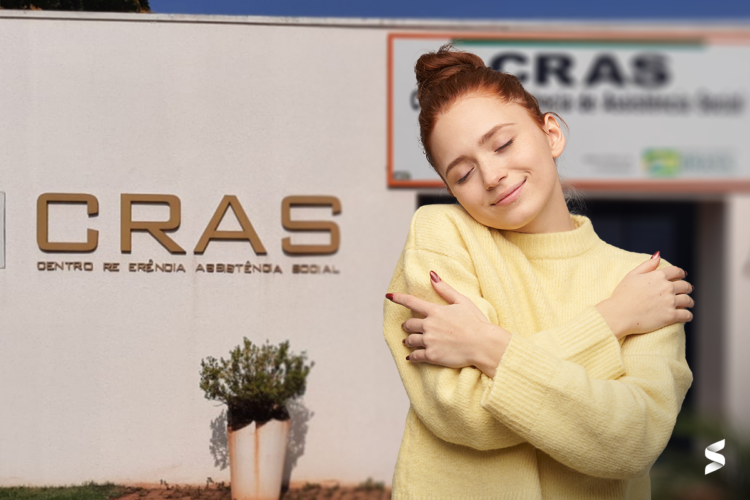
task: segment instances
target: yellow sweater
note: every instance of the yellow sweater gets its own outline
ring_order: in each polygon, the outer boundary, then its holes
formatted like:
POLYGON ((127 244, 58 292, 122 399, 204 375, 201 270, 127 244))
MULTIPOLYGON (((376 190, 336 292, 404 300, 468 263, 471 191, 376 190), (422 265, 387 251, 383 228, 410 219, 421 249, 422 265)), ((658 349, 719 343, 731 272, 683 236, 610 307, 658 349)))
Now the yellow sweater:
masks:
MULTIPOLYGON (((457 369, 426 363, 412 363, 404 358, 412 351, 402 344, 402 322, 411 316, 411 310, 384 300, 384 334, 411 403, 393 478, 393 500, 442 499, 469 500, 492 499, 650 499, 649 470, 667 444, 686 393, 694 379, 685 359, 684 323, 673 324, 650 333, 628 336, 618 341, 594 305, 607 298, 626 274, 651 256, 619 250, 598 238, 588 217, 572 215, 576 229, 559 233, 529 234, 491 229, 475 221, 459 205, 430 205, 417 210, 388 291, 408 293, 432 302, 445 304, 430 284, 429 270, 435 270, 443 280, 468 297, 483 311, 489 320, 513 334, 493 380, 473 366, 457 369)), ((663 259, 659 267, 671 265, 663 259)))

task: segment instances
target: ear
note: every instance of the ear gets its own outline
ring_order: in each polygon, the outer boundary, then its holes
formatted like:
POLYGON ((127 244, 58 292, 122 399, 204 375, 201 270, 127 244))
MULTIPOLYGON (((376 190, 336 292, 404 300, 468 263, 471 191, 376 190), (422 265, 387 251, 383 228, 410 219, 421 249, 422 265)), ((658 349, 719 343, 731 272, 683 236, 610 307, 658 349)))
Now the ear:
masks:
POLYGON ((559 124, 553 115, 547 112, 544 117, 544 129, 546 133, 553 158, 559 157, 563 152, 565 145, 565 137, 559 124))

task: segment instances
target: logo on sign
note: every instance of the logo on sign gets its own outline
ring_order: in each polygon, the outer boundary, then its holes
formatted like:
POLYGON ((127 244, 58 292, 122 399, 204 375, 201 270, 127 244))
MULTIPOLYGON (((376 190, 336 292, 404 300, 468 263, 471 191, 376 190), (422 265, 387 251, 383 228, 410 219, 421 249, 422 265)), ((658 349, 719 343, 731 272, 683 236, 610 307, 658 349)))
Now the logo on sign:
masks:
POLYGON ((707 176, 712 177, 730 176, 736 171, 736 163, 735 156, 731 151, 721 150, 711 150, 699 151, 695 150, 659 149, 654 148, 645 150, 642 154, 642 165, 644 170, 649 177, 707 176))
POLYGON ((675 177, 679 174, 681 165, 681 156, 678 151, 670 149, 647 149, 642 156, 642 164, 647 174, 652 177, 675 177))

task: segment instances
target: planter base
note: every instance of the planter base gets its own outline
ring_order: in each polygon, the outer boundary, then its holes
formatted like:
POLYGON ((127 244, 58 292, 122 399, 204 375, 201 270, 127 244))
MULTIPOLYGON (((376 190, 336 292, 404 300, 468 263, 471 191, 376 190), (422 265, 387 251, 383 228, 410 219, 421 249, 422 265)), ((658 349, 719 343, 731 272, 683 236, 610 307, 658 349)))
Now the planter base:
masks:
POLYGON ((254 422, 236 431, 228 429, 228 447, 230 464, 231 494, 232 500, 279 500, 288 438, 291 424, 291 419, 286 420, 271 420, 260 425, 254 422))

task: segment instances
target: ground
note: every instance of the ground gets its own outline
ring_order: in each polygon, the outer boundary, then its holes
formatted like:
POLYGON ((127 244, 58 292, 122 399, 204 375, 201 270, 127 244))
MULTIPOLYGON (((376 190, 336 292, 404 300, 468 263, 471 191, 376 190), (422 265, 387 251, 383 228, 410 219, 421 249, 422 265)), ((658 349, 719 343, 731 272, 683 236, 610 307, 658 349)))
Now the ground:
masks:
MULTIPOLYGON (((391 500, 390 488, 378 483, 369 480, 357 486, 348 486, 335 483, 314 484, 308 483, 290 485, 290 488, 283 493, 279 500, 391 500)), ((146 484, 129 486, 124 496, 118 496, 116 500, 231 500, 229 484, 222 483, 207 485, 207 487, 172 485, 164 483, 160 485, 152 485, 146 484)))

